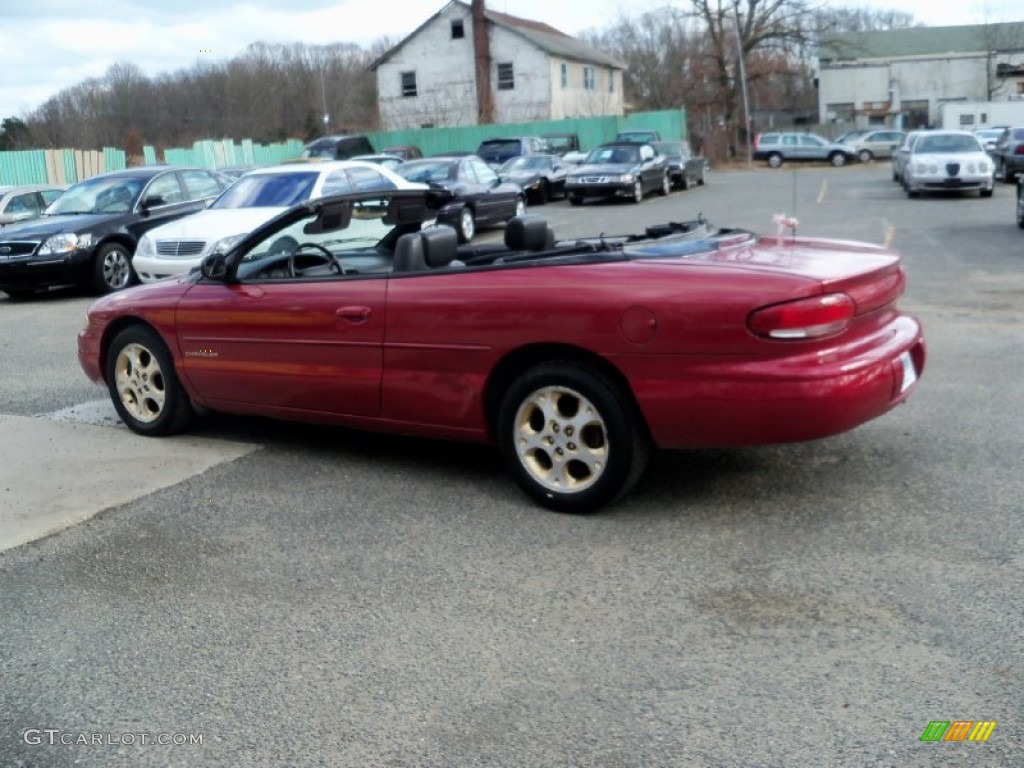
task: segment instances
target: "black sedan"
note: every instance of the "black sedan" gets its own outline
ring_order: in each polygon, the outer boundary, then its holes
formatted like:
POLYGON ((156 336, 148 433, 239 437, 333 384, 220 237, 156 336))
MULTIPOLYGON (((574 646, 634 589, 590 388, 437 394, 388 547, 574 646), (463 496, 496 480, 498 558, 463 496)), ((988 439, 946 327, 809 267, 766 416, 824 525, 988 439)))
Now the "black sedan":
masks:
POLYGON ((647 192, 656 191, 665 196, 672 190, 665 157, 658 154, 649 143, 606 143, 594 149, 588 154, 583 164, 571 172, 566 181, 566 191, 572 205, 581 205, 585 197, 611 198, 624 196, 639 204, 647 192))
POLYGON ((136 281, 131 260, 140 237, 148 230, 202 209, 229 185, 228 179, 205 169, 161 166, 147 166, 99 175, 72 185, 36 220, 0 229, 0 289, 13 298, 26 297, 50 286, 81 284, 101 294, 122 289, 136 281))
POLYGON ((445 189, 454 196, 453 200, 438 211, 437 222, 455 228, 462 243, 470 242, 479 226, 502 223, 525 212, 525 198, 522 188, 516 183, 504 181, 477 155, 463 156, 441 156, 406 162, 396 168, 395 172, 412 182, 424 183, 436 188, 445 189))
POLYGON ((540 154, 516 157, 509 160, 499 169, 498 174, 501 179, 514 182, 520 185, 531 202, 543 204, 555 197, 565 197, 566 169, 560 156, 552 154, 540 154))
POLYGON ((669 176, 673 187, 687 190, 693 185, 705 185, 707 161, 703 156, 694 155, 688 143, 680 141, 660 141, 653 144, 656 150, 666 158, 669 176))

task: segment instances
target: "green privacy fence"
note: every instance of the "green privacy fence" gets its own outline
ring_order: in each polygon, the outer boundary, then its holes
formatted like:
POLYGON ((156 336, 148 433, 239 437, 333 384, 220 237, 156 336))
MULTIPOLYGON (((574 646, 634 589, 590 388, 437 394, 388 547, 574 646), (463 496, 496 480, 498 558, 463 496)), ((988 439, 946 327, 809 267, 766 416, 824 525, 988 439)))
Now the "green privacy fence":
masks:
MULTIPOLYGON (((232 138, 216 141, 196 141, 190 149, 175 149, 169 148, 164 150, 164 162, 171 164, 193 165, 211 168, 244 165, 265 165, 276 164, 299 156, 303 149, 303 143, 295 139, 280 143, 264 145, 245 139, 237 143, 232 138)), ((144 149, 144 157, 148 165, 157 162, 156 151, 147 145, 144 149)))
MULTIPOLYGON (((576 133, 583 148, 589 148, 611 140, 619 131, 642 128, 656 130, 664 139, 687 138, 685 109, 633 113, 626 115, 502 124, 494 124, 367 133, 377 150, 392 146, 417 145, 427 155, 458 151, 474 151, 482 140, 499 136, 541 135, 551 133, 576 133)), ((67 184, 101 173, 126 168, 125 151, 105 147, 101 152, 64 149, 0 152, 0 184, 60 183, 67 184)), ((215 168, 240 165, 271 165, 300 156, 304 144, 296 139, 274 144, 258 144, 249 139, 240 140, 225 139, 195 142, 191 148, 167 148, 161 159, 153 146, 143 147, 143 157, 146 164, 161 162, 215 168)))
POLYGON ((631 129, 650 129, 658 131, 664 140, 687 138, 685 109, 633 113, 623 116, 611 116, 500 124, 378 132, 366 134, 377 149, 393 146, 412 145, 419 146, 426 155, 457 151, 475 151, 481 141, 493 137, 539 135, 554 133, 576 133, 583 148, 589 148, 611 140, 618 132, 631 129))
POLYGON ((97 174, 126 168, 126 156, 124 151, 109 147, 102 150, 83 150, 61 149, 0 152, 0 185, 33 184, 70 184, 97 174))

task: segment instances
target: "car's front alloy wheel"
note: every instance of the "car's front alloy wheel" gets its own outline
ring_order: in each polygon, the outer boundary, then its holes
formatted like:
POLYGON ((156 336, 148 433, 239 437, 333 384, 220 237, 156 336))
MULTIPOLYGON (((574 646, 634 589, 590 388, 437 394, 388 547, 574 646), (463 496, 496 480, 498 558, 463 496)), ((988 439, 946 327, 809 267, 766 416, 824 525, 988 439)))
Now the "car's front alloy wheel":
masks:
POLYGON ((131 264, 131 255, 126 247, 118 243, 108 243, 99 249, 94 260, 93 271, 93 289, 99 293, 107 293, 123 289, 134 283, 134 274, 131 264))
POLYGON ((468 243, 474 237, 476 230, 475 218, 472 209, 468 206, 464 206, 459 217, 458 238, 463 243, 468 243))
POLYGON ((526 212, 526 204, 524 199, 520 197, 517 199, 513 216, 518 217, 523 216, 526 212))
POLYGON ((836 152, 831 155, 829 159, 831 163, 834 167, 841 167, 847 164, 847 157, 841 152, 836 152))
POLYGON ((662 196, 667 196, 671 190, 672 184, 670 176, 666 173, 663 178, 661 186, 658 193, 662 196))
POLYGON ((644 195, 644 189, 642 180, 638 178, 635 180, 633 188, 633 200, 636 204, 642 202, 644 195))
POLYGON ((646 432, 626 394, 606 376, 586 366, 567 361, 541 364, 526 371, 515 380, 505 394, 498 417, 499 444, 507 468, 523 490, 541 504, 555 510, 582 513, 593 511, 627 492, 643 470, 648 452, 646 432))
POLYGON ((147 326, 136 325, 124 329, 116 335, 107 350, 106 379, 113 403, 120 417, 129 428, 140 434, 155 436, 170 434, 183 429, 194 414, 190 400, 179 381, 168 349, 157 333, 147 326))

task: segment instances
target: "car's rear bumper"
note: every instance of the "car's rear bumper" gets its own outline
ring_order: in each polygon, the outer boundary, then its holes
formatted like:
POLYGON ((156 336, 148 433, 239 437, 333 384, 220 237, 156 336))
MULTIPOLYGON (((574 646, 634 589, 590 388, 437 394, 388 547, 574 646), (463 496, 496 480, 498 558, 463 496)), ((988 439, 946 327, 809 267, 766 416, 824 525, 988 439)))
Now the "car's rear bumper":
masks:
POLYGON ((925 345, 920 325, 913 317, 901 316, 869 336, 824 351, 802 352, 795 346, 794 355, 763 360, 681 362, 676 379, 664 379, 664 361, 625 358, 612 360, 629 378, 655 444, 662 448, 725 447, 812 440, 841 433, 882 415, 908 397, 925 365, 925 345), (906 377, 900 359, 908 352, 915 367, 914 381, 906 377))

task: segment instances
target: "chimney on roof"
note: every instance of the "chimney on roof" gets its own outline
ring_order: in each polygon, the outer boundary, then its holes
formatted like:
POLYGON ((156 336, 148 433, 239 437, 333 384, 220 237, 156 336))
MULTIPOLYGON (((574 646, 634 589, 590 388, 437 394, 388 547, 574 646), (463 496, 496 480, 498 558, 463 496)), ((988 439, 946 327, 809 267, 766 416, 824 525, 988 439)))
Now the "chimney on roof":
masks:
POLYGON ((473 40, 475 59, 475 73, 477 100, 477 124, 489 124, 494 122, 494 104, 490 78, 491 66, 491 58, 484 0, 472 0, 471 8, 473 28, 473 40))

